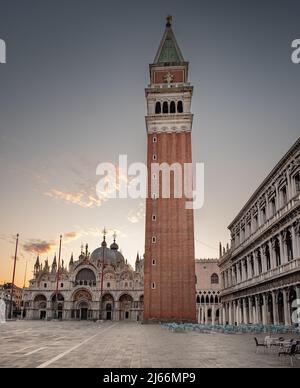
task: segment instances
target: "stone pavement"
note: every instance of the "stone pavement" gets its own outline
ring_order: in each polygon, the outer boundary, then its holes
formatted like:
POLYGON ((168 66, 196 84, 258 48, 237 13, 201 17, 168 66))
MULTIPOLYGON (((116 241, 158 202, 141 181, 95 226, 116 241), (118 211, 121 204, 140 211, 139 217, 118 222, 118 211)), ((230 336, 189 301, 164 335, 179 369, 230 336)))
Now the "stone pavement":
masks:
MULTIPOLYGON (((212 367, 221 368, 226 367, 235 368, 244 367, 248 368, 257 367, 290 367, 289 361, 280 361, 275 353, 255 353, 253 335, 241 334, 234 335, 218 334, 201 334, 193 332, 183 333, 173 333, 158 325, 144 325, 128 322, 106 322, 102 323, 84 322, 55 322, 33 321, 16 321, 0 325, 0 367, 65 368, 69 367, 114 368, 208 368, 212 367)), ((300 361, 296 362, 295 367, 300 367, 300 361)), ((284 338, 291 338, 288 334, 284 338)))

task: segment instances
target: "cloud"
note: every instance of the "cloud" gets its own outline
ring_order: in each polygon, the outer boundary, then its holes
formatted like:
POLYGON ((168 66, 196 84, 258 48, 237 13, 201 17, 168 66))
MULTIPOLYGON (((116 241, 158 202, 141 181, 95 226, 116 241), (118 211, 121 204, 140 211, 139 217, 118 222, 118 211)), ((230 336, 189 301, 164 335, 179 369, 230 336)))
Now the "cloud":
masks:
POLYGON ((103 204, 104 200, 105 199, 100 199, 95 196, 96 195, 89 194, 89 192, 85 190, 83 190, 79 192, 66 192, 55 189, 53 189, 48 192, 46 192, 43 194, 53 199, 59 200, 63 200, 66 203, 77 205, 83 208, 92 208, 99 207, 103 204))
MULTIPOLYGON (((44 195, 55 200, 59 200, 63 201, 67 204, 77 205, 83 208, 90 209, 102 206, 107 200, 118 197, 117 195, 122 189, 130 187, 134 177, 128 177, 120 168, 117 164, 113 165, 115 169, 116 174, 109 174, 104 177, 98 176, 96 175, 97 163, 86 161, 78 166, 75 164, 69 167, 69 175, 73 175, 71 182, 72 190, 70 187, 67 189, 60 188, 56 182, 55 187, 48 187, 43 193, 44 195), (101 179, 103 183, 101 190, 98 182, 101 179)), ((49 183, 36 172, 35 179, 41 183, 49 183)))
POLYGON ((127 217, 128 221, 134 224, 138 223, 145 218, 145 204, 142 202, 140 202, 137 209, 133 209, 129 212, 127 217))
MULTIPOLYGON (((59 242, 58 241, 50 240, 48 241, 40 239, 29 239, 22 244, 23 251, 34 254, 47 254, 55 251, 58 247, 59 242)), ((62 239, 63 244, 68 244, 72 242, 73 241, 77 240, 81 237, 81 233, 80 232, 76 232, 70 231, 72 232, 68 232, 63 235, 63 241, 62 239)))
POLYGON ((69 233, 65 233, 63 237, 64 239, 64 241, 70 242, 78 239, 79 237, 80 239, 81 234, 78 232, 67 232, 69 233))
POLYGON ((30 253, 46 254, 52 251, 57 245, 54 241, 48 241, 37 239, 32 239, 23 243, 22 247, 25 252, 30 253))

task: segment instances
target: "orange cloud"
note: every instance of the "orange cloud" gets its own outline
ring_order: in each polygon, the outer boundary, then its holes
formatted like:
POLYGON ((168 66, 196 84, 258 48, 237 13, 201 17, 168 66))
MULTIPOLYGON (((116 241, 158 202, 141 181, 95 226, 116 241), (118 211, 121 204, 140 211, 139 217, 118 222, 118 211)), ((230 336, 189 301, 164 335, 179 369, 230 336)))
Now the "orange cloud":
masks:
MULTIPOLYGON (((54 241, 54 240, 47 241, 39 239, 29 239, 29 240, 23 243, 22 246, 23 250, 28 253, 39 254, 47 254, 54 251, 58 246, 58 241, 54 241)), ((82 233, 76 232, 68 232, 63 235, 63 243, 66 244, 70 243, 80 238, 81 234, 82 233)))
POLYGON ((57 244, 53 241, 48 242, 43 240, 35 239, 31 239, 33 240, 29 240, 22 245, 24 251, 28 253, 39 254, 46 254, 52 251, 57 244))

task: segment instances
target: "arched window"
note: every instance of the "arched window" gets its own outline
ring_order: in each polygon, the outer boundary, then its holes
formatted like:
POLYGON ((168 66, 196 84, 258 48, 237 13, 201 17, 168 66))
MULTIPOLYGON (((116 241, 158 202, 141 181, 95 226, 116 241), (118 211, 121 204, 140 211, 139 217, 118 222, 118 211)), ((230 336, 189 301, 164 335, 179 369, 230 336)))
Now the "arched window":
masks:
POLYGON ((271 259, 269 247, 267 244, 266 247, 265 254, 266 258, 267 270, 270 270, 271 268, 271 259))
POLYGON ((215 272, 213 275, 212 273, 211 280, 211 284, 219 284, 219 277, 215 272))
POLYGON ((76 283, 82 285, 88 285, 91 281, 91 284, 94 284, 96 282, 96 278, 94 273, 92 270, 88 269, 81 269, 83 270, 79 271, 76 277, 76 283))
POLYGON ((203 295, 201 297, 201 304, 204 304, 205 303, 205 299, 203 295))
POLYGON ((206 304, 207 304, 211 303, 209 301, 209 296, 206 296, 206 304))
POLYGON ((155 113, 156 114, 161 114, 161 103, 160 102, 156 102, 155 113))
POLYGON ((197 304, 200 304, 200 296, 198 294, 197 299, 197 304))
POLYGON ((288 231, 286 237, 286 243, 288 259, 289 262, 293 260, 294 259, 293 250, 292 237, 290 231, 288 231))
POLYGON ((183 113, 183 105, 182 101, 179 101, 177 105, 177 112, 179 113, 183 113))
POLYGON ((274 246, 276 262, 276 265, 277 267, 281 265, 281 258, 280 245, 278 239, 276 238, 273 242, 274 246))
POLYGON ((163 112, 164 114, 168 114, 169 113, 169 109, 168 102, 165 101, 163 104, 163 112))
POLYGON ((171 114, 175 114, 176 112, 176 105, 174 101, 172 101, 170 105, 170 112, 171 114))

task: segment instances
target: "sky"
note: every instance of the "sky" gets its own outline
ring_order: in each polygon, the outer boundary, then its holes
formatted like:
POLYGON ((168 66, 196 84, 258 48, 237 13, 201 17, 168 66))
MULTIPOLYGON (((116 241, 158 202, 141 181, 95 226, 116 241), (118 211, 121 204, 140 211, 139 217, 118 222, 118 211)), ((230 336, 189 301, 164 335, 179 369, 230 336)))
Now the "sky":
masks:
POLYGON ((27 281, 31 276, 38 251, 42 260, 49 258, 50 265, 58 249, 59 235, 63 234, 62 258, 68 264, 71 253, 79 256, 81 244, 88 244, 91 252, 102 242, 101 230, 106 227, 110 244, 113 231, 117 232, 117 241, 126 259, 133 264, 138 251, 144 253, 144 201, 132 199, 100 201, 94 193, 97 181, 96 168, 99 162, 117 163, 120 154, 127 154, 130 162, 146 162, 145 89, 149 82, 149 65, 153 61, 165 28, 165 18, 169 13, 174 17, 173 29, 185 59, 190 62, 190 82, 195 86, 192 108, 194 114, 193 137, 193 161, 205 163, 205 203, 203 209, 195 211, 195 245, 197 258, 217 257, 219 240, 226 244, 230 239, 227 227, 265 177, 299 137, 299 106, 300 66, 291 62, 291 42, 300 36, 300 1, 252 0, 151 0, 106 1, 98 0, 0 0, 0 38, 7 43, 7 64, 0 64, 0 216, 0 282, 11 281, 14 250, 14 235, 20 234, 16 281, 19 286, 23 286, 26 261, 28 265, 27 281))

